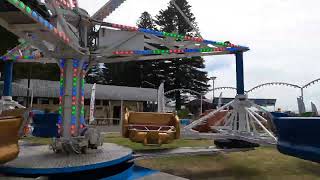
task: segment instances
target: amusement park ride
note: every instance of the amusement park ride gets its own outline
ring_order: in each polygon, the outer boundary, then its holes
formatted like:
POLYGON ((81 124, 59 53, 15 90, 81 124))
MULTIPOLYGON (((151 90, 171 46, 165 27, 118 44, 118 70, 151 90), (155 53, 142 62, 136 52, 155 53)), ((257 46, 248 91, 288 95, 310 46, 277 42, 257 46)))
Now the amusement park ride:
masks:
POLYGON ((53 141, 52 148, 57 153, 64 152, 70 154, 75 153, 79 154, 86 153, 88 149, 96 149, 101 146, 105 147, 102 143, 102 137, 99 131, 86 125, 84 115, 84 79, 89 68, 93 65, 99 63, 108 63, 132 61, 141 61, 200 56, 222 55, 226 54, 235 55, 236 63, 237 95, 233 101, 213 112, 193 122, 184 129, 184 136, 220 139, 233 139, 262 144, 277 144, 277 137, 264 126, 267 120, 251 109, 265 110, 249 101, 244 89, 243 53, 250 49, 247 47, 233 44, 228 41, 222 42, 207 40, 200 37, 195 37, 167 32, 162 32, 149 29, 139 28, 106 22, 102 21, 124 2, 124 0, 110 0, 91 17, 84 9, 79 8, 77 0, 48 0, 43 3, 38 1, 12 0, 1 0, 0 25, 20 38, 21 44, 0 58, 5 62, 4 91, 2 99, 2 111, 18 106, 11 98, 12 67, 14 62, 34 62, 55 63, 59 65, 61 73, 60 86, 60 102, 58 126, 60 136, 53 141), (205 123, 207 119, 229 106, 233 107, 225 117, 224 125, 217 127, 212 127, 215 133, 200 133, 192 129, 198 125, 205 123), (25 53, 21 56, 17 51, 25 53))

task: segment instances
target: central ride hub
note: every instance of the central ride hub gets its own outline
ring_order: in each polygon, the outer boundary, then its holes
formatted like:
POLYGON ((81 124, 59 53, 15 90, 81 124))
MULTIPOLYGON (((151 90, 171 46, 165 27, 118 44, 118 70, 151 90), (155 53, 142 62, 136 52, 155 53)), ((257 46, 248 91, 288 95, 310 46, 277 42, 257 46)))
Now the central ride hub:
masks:
POLYGON ((46 177, 53 180, 60 179, 109 179, 127 179, 132 172, 133 162, 130 162, 133 158, 131 149, 120 146, 115 144, 105 143, 101 148, 88 150, 86 154, 71 154, 67 155, 63 153, 59 154, 53 153, 47 146, 21 145, 21 149, 18 158, 5 164, 0 167, 0 174, 3 174, 9 177, 41 177, 46 177))

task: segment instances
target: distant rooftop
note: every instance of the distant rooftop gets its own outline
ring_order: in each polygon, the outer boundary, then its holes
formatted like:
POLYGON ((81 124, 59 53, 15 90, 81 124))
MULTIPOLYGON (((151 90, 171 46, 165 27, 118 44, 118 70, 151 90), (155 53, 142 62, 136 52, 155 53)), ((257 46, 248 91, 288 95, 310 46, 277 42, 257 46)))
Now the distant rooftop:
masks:
MULTIPOLYGON (((120 86, 102 85, 96 84, 96 99, 105 100, 115 100, 138 101, 157 101, 157 89, 145 88, 141 88, 120 86)), ((33 90, 34 97, 55 98, 59 97, 60 88, 59 81, 52 81, 32 79, 30 86, 33 90)), ((12 91, 14 97, 20 96, 21 97, 27 97, 27 89, 28 79, 22 79, 12 83, 12 91)), ((91 90, 94 84, 85 84, 85 98, 90 100, 91 94, 91 90)), ((0 84, 0 89, 3 90, 3 81, 0 84)), ((0 95, 2 95, 2 91, 0 91, 0 95)))
MULTIPOLYGON (((276 99, 269 99, 253 98, 249 98, 249 100, 254 102, 256 104, 260 106, 275 106, 276 102, 276 99)), ((226 104, 232 101, 233 100, 235 99, 233 98, 222 98, 222 104, 226 104)), ((214 100, 214 105, 218 105, 219 98, 217 96, 214 100)), ((212 100, 211 101, 212 103, 212 100)))
MULTIPOLYGON (((256 104, 260 106, 275 106, 276 102, 276 99, 269 99, 253 98, 249 98, 249 100, 254 102, 256 104)), ((222 105, 226 104, 235 99, 233 98, 221 98, 221 101, 222 105)), ((200 99, 196 99, 192 101, 189 104, 195 105, 200 104, 200 99)), ((206 104, 212 104, 212 99, 203 99, 203 103, 206 104)), ((219 97, 216 97, 214 100, 214 107, 218 105, 219 97)))

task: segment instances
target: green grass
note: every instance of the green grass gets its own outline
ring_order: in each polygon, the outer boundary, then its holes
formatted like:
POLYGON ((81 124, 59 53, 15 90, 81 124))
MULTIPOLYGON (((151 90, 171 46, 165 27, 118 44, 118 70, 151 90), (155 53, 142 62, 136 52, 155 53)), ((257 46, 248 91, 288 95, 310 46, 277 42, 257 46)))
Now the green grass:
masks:
POLYGON ((190 156, 176 157, 152 159, 136 161, 138 165, 158 170, 179 176, 191 179, 203 180, 212 179, 228 179, 232 180, 241 179, 276 179, 295 180, 306 179, 311 180, 316 179, 320 179, 320 165, 318 164, 283 155, 276 151, 276 149, 263 147, 252 151, 231 153, 225 154, 225 153, 207 156, 190 156))
POLYGON ((32 144, 46 145, 50 144, 52 140, 50 139, 52 138, 46 138, 30 137, 24 137, 20 140, 31 143, 32 144))
MULTIPOLYGON (((162 171, 167 173, 172 174, 190 179, 201 180, 215 179, 220 180, 256 179, 261 180, 279 180, 309 180, 320 179, 320 164, 315 163, 280 154, 276 149, 267 147, 262 147, 255 150, 245 152, 225 153, 214 155, 188 156, 171 157, 165 158, 148 159, 136 161, 137 165, 162 171)), ((154 149, 164 149, 182 147, 210 146, 214 143, 209 140, 187 140, 183 139, 177 140, 170 144, 159 146, 144 146, 141 144, 131 142, 127 139, 120 137, 119 133, 105 135, 105 142, 114 143, 131 148, 135 151, 154 149)), ((23 140, 33 143, 40 144, 49 144, 52 140, 43 138, 24 138, 23 140)))

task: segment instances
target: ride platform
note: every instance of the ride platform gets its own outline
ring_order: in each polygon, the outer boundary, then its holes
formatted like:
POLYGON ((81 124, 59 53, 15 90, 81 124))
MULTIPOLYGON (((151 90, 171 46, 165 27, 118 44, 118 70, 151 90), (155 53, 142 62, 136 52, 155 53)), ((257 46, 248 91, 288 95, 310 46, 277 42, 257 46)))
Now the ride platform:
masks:
POLYGON ((88 150, 87 154, 56 154, 47 146, 41 146, 21 145, 20 152, 18 158, 5 164, 0 167, 0 174, 10 177, 29 177, 33 178, 40 177, 46 177, 49 179, 85 179, 127 179, 131 176, 133 167, 133 158, 131 149, 116 145, 115 144, 105 143, 101 148, 94 150, 88 150))

